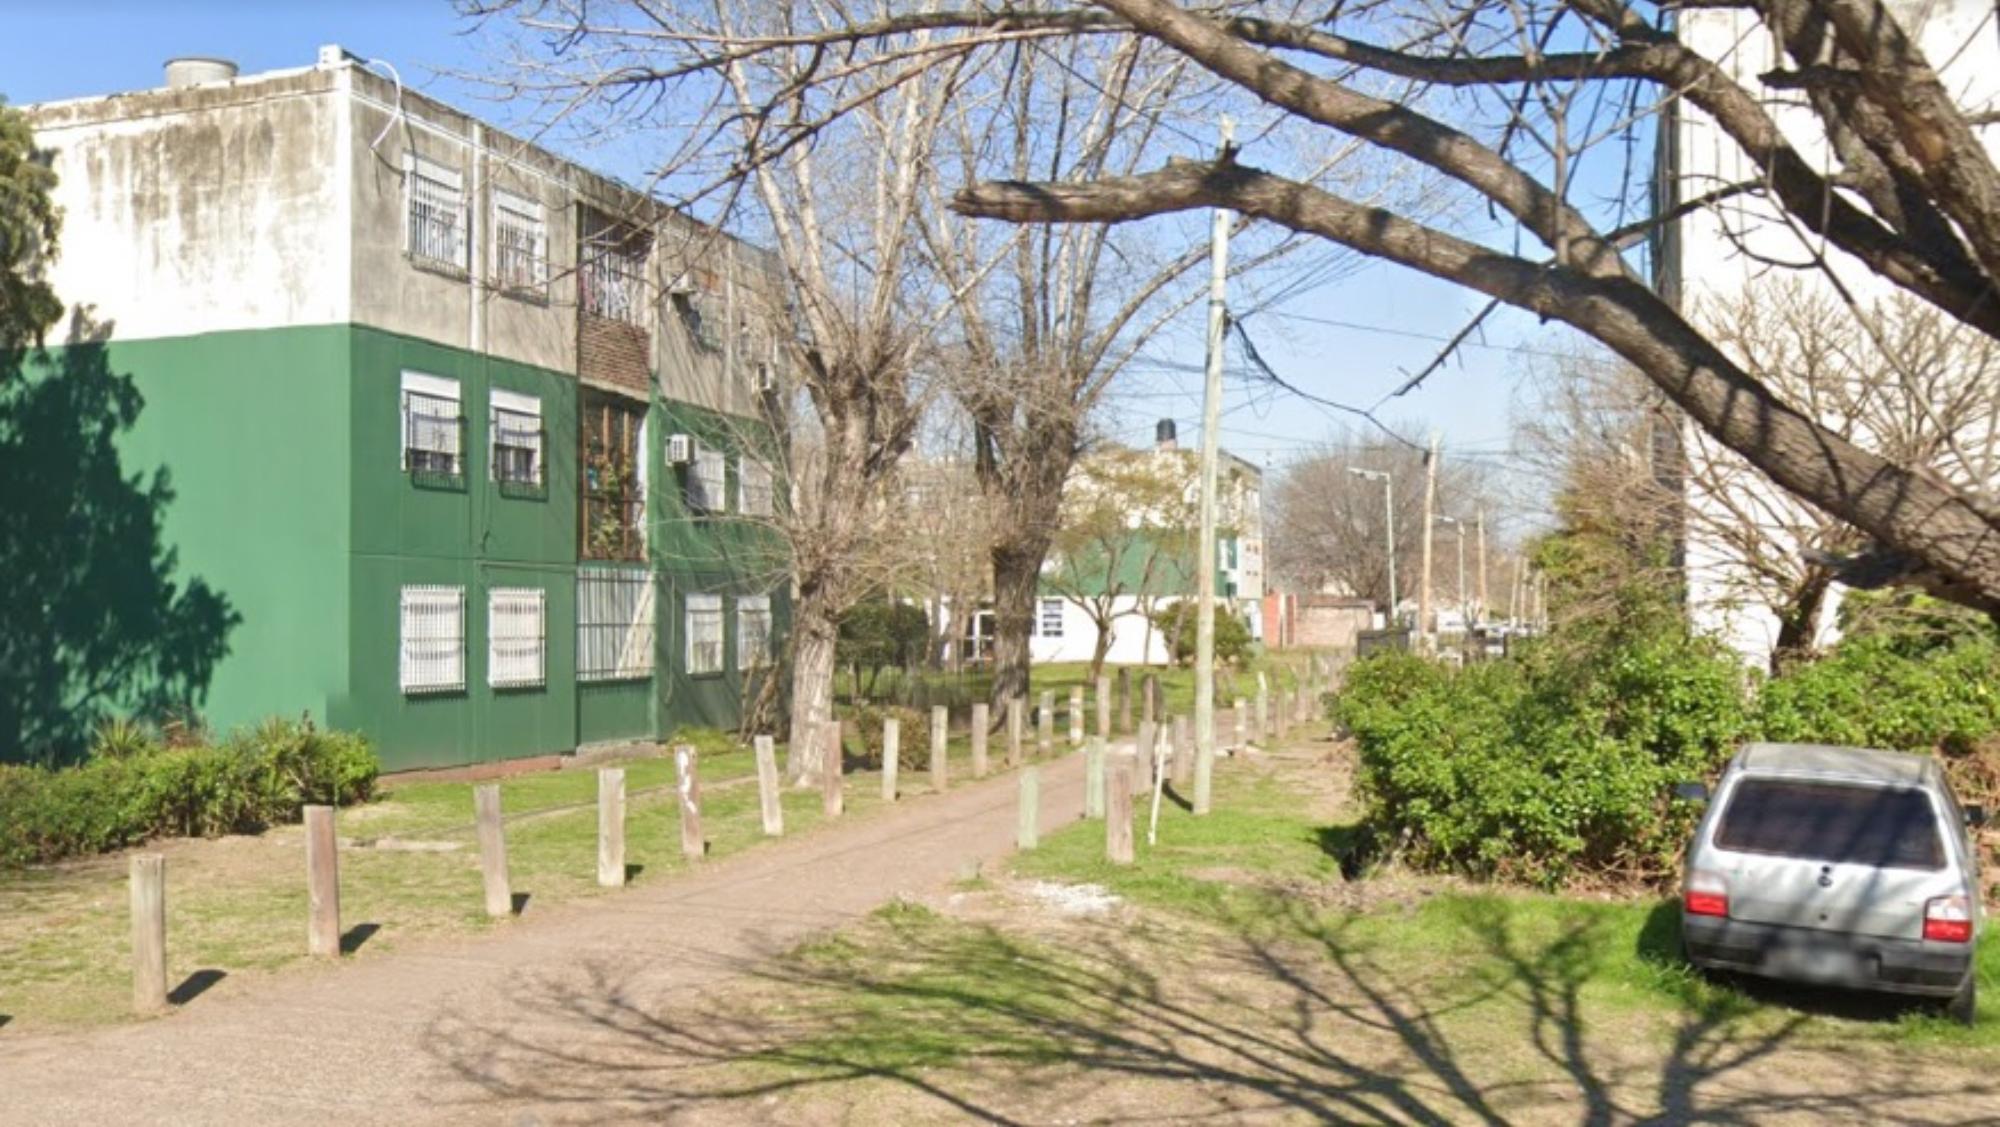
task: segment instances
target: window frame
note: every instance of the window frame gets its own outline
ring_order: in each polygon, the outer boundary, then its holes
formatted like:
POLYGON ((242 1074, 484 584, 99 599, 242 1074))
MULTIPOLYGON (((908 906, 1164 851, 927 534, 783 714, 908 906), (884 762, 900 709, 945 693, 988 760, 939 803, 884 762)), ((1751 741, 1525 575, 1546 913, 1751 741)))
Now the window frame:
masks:
POLYGON ((617 683, 650 679, 655 674, 658 631, 657 584, 651 572, 617 566, 580 566, 576 576, 577 682, 585 684, 617 683), (620 610, 617 605, 626 594, 632 595, 631 613, 613 620, 597 621, 600 612, 620 610), (586 585, 602 583, 607 593, 593 598, 586 585), (611 656, 610 664, 600 666, 596 659, 607 651, 611 656), (609 646, 601 644, 604 637, 613 640, 609 646))
POLYGON ((683 595, 684 665, 689 677, 714 677, 728 673, 727 620, 723 597, 716 593, 693 592, 683 595), (713 616, 714 634, 712 639, 698 639, 696 629, 697 613, 706 621, 709 615, 713 616), (713 648, 713 668, 706 662, 697 663, 697 645, 713 648))
POLYGON ((399 690, 403 696, 427 696, 464 692, 466 687, 465 587, 459 585, 406 584, 400 587, 398 612, 399 690), (457 651, 443 664, 442 677, 418 678, 423 663, 432 656, 414 652, 413 644, 427 641, 442 644, 455 641, 457 651), (412 636, 413 611, 418 623, 448 615, 453 621, 454 638, 449 634, 432 637, 412 636))
POLYGON ((1036 625, 1036 636, 1059 639, 1064 637, 1065 599, 1061 597, 1051 597, 1043 596, 1038 598, 1036 625), (1049 614, 1052 607, 1054 611, 1054 628, 1052 632, 1049 628, 1050 619, 1049 614))
MULTIPOLYGON (((457 379, 405 369, 401 374, 399 388, 399 471, 406 474, 423 474, 463 481, 466 475, 465 414, 461 383, 457 379), (443 432, 451 434, 450 450, 413 445, 416 433, 413 397, 452 403, 456 412, 450 419, 453 425, 443 432), (413 453, 450 456, 449 468, 417 467, 412 457, 413 453)), ((441 420, 443 416, 425 415, 428 420, 441 420)))
POLYGON ((488 590, 488 685, 493 688, 507 690, 545 687, 547 676, 547 634, 546 591, 539 587, 493 587, 488 590), (531 639, 502 632, 502 603, 509 599, 517 601, 511 609, 516 611, 531 603, 534 628, 533 673, 501 676, 502 643, 522 644, 531 639))
POLYGON ((758 459, 745 456, 738 459, 737 486, 737 511, 740 515, 752 517, 771 517, 776 513, 775 494, 775 475, 770 465, 758 459), (752 477, 761 477, 761 488, 756 491, 751 488, 752 477), (753 498, 761 499, 761 504, 752 505, 753 498))
POLYGON ((770 594, 737 596, 736 602, 737 637, 736 654, 736 666, 740 672, 772 667, 775 663, 775 618, 770 594), (745 615, 761 616, 762 630, 757 632, 750 631, 745 615), (755 637, 760 644, 753 648, 747 644, 755 637))
POLYGON ((538 396, 495 388, 489 392, 489 440, 488 479, 503 486, 509 485, 535 489, 546 486, 547 431, 543 423, 542 399, 538 396), (532 448, 513 443, 504 444, 510 449, 532 449, 533 475, 526 479, 503 474, 503 465, 501 435, 502 413, 531 418, 534 423, 534 444, 532 448))
POLYGON ((697 441, 687 474, 685 494, 688 506, 692 511, 711 514, 726 513, 728 504, 728 461, 726 452, 697 441), (703 471, 704 463, 711 459, 716 468, 713 491, 709 486, 710 476, 703 471))
POLYGON ((402 158, 403 190, 402 238, 404 255, 414 264, 463 274, 469 270, 471 239, 470 223, 471 215, 462 171, 406 150, 402 158), (420 181, 428 181, 436 193, 450 193, 449 210, 452 223, 443 228, 451 245, 452 257, 440 257, 419 246, 416 234, 418 225, 417 212, 419 205, 438 207, 444 202, 425 200, 420 181))
POLYGON ((496 187, 490 201, 491 215, 489 222, 494 283, 503 292, 542 301, 547 301, 550 273, 547 210, 540 202, 496 187), (528 275, 525 280, 508 277, 509 254, 525 253, 528 275), (509 248, 504 240, 511 226, 524 232, 527 242, 526 248, 509 248))

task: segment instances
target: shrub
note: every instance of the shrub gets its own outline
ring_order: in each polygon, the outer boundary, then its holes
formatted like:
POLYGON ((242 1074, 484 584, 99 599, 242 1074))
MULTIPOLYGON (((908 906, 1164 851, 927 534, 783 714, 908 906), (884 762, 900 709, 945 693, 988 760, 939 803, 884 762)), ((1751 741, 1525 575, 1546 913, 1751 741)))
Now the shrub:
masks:
POLYGON ((1961 753, 2000 728, 2000 647, 1984 637, 1964 637, 1942 648, 1912 653, 1905 638, 1871 634, 1841 643, 1830 656, 1799 666, 1763 687, 1758 708, 1764 738, 1783 741, 1835 743, 1903 750, 1961 753))
POLYGON ((930 636, 929 620, 923 608, 914 605, 870 602, 854 606, 841 620, 836 647, 837 662, 854 668, 869 671, 871 694, 875 679, 883 668, 908 668, 920 663, 925 656, 930 636))
MULTIPOLYGON (((1198 624, 1194 606, 1189 602, 1175 604, 1155 611, 1152 616, 1153 623, 1170 644, 1175 665, 1186 666, 1193 661, 1197 644, 1198 624)), ((1235 615, 1219 609, 1215 617, 1215 656, 1218 663, 1239 664, 1249 658, 1252 641, 1247 622, 1235 615)))
POLYGON ((895 705, 865 704, 851 708, 843 719, 843 740, 845 749, 859 747, 861 764, 867 769, 880 769, 883 763, 884 745, 884 720, 894 718, 900 722, 898 766, 907 771, 928 769, 929 749, 929 722, 926 715, 916 710, 895 705))
POLYGON ((18 865, 110 850, 162 835, 204 836, 257 830, 274 823, 299 819, 304 804, 350 804, 371 798, 379 767, 364 738, 352 733, 322 731, 307 721, 272 721, 213 746, 166 746, 123 729, 105 734, 102 753, 74 768, 0 767, 0 864, 18 865))

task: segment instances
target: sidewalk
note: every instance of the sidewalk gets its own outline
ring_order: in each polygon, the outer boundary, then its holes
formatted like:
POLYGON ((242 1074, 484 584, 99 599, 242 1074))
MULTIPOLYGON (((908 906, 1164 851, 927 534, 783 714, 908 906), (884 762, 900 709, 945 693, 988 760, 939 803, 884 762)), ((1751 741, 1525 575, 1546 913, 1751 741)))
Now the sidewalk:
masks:
MULTIPOLYGON (((699 872, 603 899, 528 914, 496 935, 418 946, 391 956, 286 975, 254 994, 193 1006, 157 1020, 85 1033, 12 1040, 0 1031, 0 1122, 30 1124, 493 1123, 528 1124, 620 1118, 617 1106, 540 1108, 518 1099, 496 1102, 509 1081, 461 1051, 468 1030, 488 1039, 520 1036, 588 1059, 594 1039, 620 1037, 602 1026, 605 1009, 643 1019, 647 1000, 728 976, 864 914, 898 894, 935 891, 974 862, 990 862, 1012 850, 1016 826, 1017 776, 1008 773, 937 796, 917 794, 892 811, 765 845, 705 866, 699 872)), ((1084 756, 1067 754, 1040 764, 1044 833, 1080 817, 1083 803, 1084 756)))

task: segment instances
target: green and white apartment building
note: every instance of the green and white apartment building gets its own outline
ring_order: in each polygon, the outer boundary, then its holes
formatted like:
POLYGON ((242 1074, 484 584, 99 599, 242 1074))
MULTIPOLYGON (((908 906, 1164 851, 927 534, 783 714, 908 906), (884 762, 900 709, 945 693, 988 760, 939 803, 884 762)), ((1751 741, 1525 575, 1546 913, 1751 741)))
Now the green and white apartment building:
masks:
POLYGON ((781 375, 790 342, 769 256, 403 86, 333 46, 310 67, 240 76, 226 63, 186 59, 170 66, 166 87, 28 107, 39 145, 52 154, 64 216, 61 255, 51 274, 62 298, 101 321, 110 369, 131 376, 144 405, 119 447, 128 473, 166 468, 173 488, 161 525, 179 575, 197 577, 229 602, 233 622, 197 707, 218 730, 281 714, 366 733, 391 771, 548 756, 596 743, 658 738, 683 725, 731 725, 772 664, 789 613, 783 558, 767 517, 782 499, 781 375))

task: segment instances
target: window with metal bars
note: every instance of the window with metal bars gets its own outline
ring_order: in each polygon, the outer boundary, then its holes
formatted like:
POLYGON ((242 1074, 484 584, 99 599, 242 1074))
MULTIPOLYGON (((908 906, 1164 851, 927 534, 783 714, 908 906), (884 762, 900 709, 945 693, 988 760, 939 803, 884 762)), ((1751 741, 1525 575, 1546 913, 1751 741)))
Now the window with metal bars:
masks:
POLYGON ((489 643, 488 682, 494 688, 521 688, 542 686, 545 682, 546 646, 545 592, 538 588, 493 588, 489 593, 488 639, 489 643))
POLYGON ((721 596, 709 594, 688 594, 685 598, 685 613, 687 648, 687 671, 691 676, 724 673, 724 614, 721 596))
POLYGON ((419 585, 401 588, 399 684, 403 693, 414 694, 461 691, 465 688, 464 587, 419 585))
POLYGON ((543 455, 545 436, 542 424, 541 402, 539 398, 495 389, 491 394, 490 422, 491 450, 491 475, 507 492, 506 486, 537 491, 543 484, 543 455))
POLYGON ((402 470, 421 480, 451 484, 463 482, 463 419, 458 382, 453 379, 405 371, 402 376, 401 390, 402 470))
POLYGON ((738 485, 738 512, 746 516, 768 517, 774 513, 773 477, 771 468, 760 461, 746 457, 739 460, 738 485))
POLYGON ((584 213, 584 236, 580 241, 578 259, 579 300, 584 311, 592 315, 636 325, 644 325, 645 292, 644 284, 648 245, 644 235, 586 209, 584 213))
POLYGON ((580 553, 584 559, 617 560, 643 560, 645 556, 645 521, 644 408, 619 398, 586 390, 582 399, 579 448, 583 466, 579 475, 581 535, 580 553))
POLYGON ((654 670, 655 613, 654 583, 646 571, 606 568, 583 568, 577 577, 577 674, 579 681, 608 681, 649 677, 654 670))
POLYGON ((694 455, 687 479, 687 499, 691 508, 700 512, 723 512, 726 508, 726 458, 722 451, 698 447, 694 455))
POLYGON ((773 650, 773 618, 770 597, 760 596, 740 596, 737 601, 737 669, 742 670, 756 669, 771 663, 773 650))
POLYGON ((1039 633, 1043 638, 1060 638, 1064 636, 1064 600, 1060 598, 1042 598, 1039 602, 1039 633))
POLYGON ((497 284, 507 291, 538 297, 546 296, 548 273, 547 236, 543 210, 540 204, 503 191, 494 193, 493 219, 494 267, 497 284))
POLYGON ((406 214, 405 249, 414 261, 464 271, 468 266, 467 218, 461 175, 455 170, 406 152, 404 163, 406 214))

